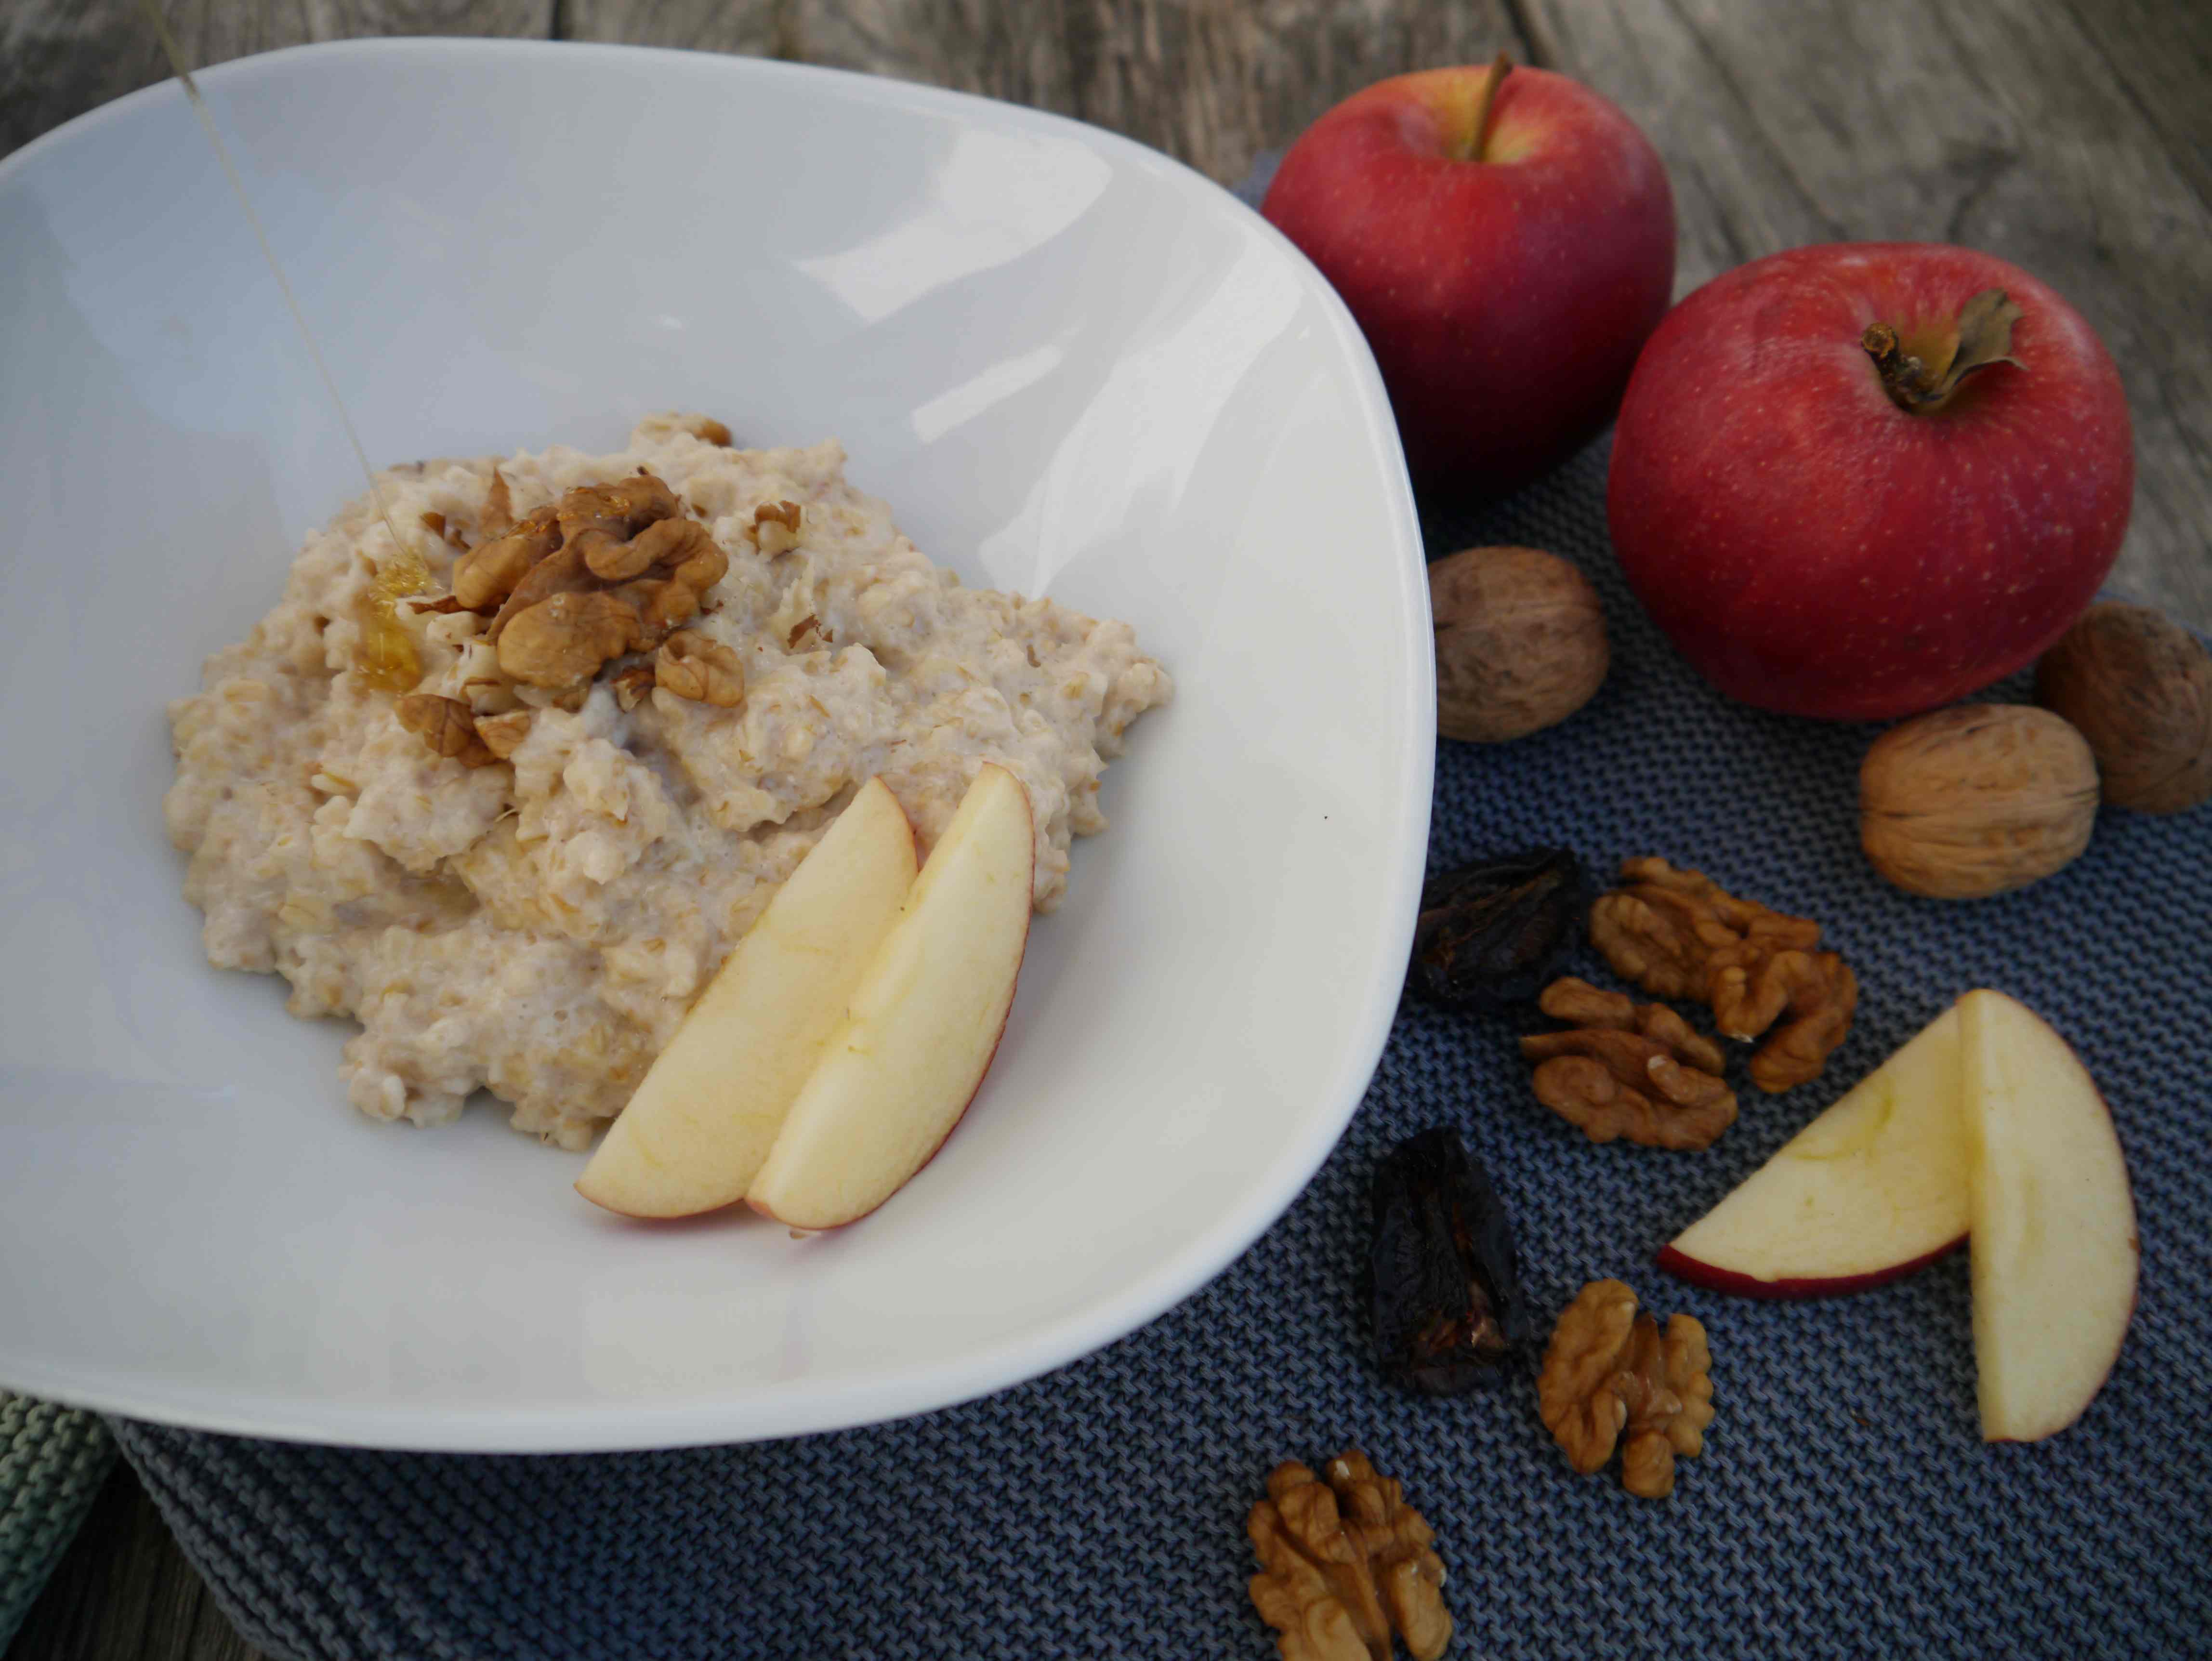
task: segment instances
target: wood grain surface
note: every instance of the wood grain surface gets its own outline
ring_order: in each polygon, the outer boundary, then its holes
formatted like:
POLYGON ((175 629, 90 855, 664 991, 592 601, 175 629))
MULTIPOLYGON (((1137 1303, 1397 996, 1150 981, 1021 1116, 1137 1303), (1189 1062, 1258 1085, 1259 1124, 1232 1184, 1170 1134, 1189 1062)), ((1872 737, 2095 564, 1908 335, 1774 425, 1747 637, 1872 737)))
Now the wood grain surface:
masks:
MULTIPOLYGON (((1673 173, 1680 225, 1680 293, 1745 259, 1806 241, 1886 238, 1964 241, 2013 259, 2051 282, 2090 318, 2118 361, 2136 421, 2139 476, 2133 521, 2114 581, 2202 627, 2212 627, 2212 6, 2197 0, 1793 0, 1785 9, 1751 0, 167 0, 165 11, 196 64, 309 40, 409 33, 559 37, 764 55, 926 81, 1059 111, 1132 135, 1228 184, 1351 90, 1402 70, 1486 59, 1498 49, 1583 79, 1616 100, 1652 136, 1673 173)), ((62 1570, 8 1652, 7 1661, 236 1661, 252 1653, 230 1632, 128 1472, 119 1469, 62 1570)), ((0 153, 167 72, 136 0, 0 0, 0 153)))

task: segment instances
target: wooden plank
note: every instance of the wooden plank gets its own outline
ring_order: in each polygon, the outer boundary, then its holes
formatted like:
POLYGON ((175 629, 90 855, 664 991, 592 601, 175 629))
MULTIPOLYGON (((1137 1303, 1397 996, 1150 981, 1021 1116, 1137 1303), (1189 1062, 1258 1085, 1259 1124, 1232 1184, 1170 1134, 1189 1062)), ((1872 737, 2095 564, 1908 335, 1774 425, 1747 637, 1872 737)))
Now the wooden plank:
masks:
POLYGON ((1382 0, 1278 0, 1261 7, 1243 0, 1058 0, 1054 4, 944 0, 568 0, 562 30, 577 38, 640 41, 777 56, 930 82, 1078 116, 1162 149, 1226 184, 1244 176, 1260 150, 1284 144, 1327 106, 1370 82, 1413 68, 1486 60, 1500 48, 1527 53, 1504 0, 1441 6, 1382 0))
MULTIPOLYGON (((170 71, 137 0, 7 0, 0 5, 0 155, 92 107, 166 77, 170 71)), ((162 9, 193 68, 307 41, 383 35, 434 34, 550 36, 556 0, 165 0, 162 9)))
POLYGON ((262 1661, 260 1654, 239 1638, 172 1538, 158 1512, 126 1463, 117 1463, 82 1530, 6 1652, 6 1661, 262 1661))
POLYGON ((2124 88, 2163 147, 2169 160, 2206 205, 2212 208, 2212 6, 2197 0, 2065 0, 2073 20, 2097 54, 2089 73, 2108 75, 2124 88))
POLYGON ((1540 56, 1608 94, 1644 126, 1668 160, 1682 228, 1680 292, 1744 259, 1790 246, 1832 240, 1923 239, 1983 247, 2033 271, 2066 295, 2100 332, 2120 367, 2135 420, 2138 475, 2133 522, 2113 581, 2201 627, 2212 624, 2212 331, 2203 326, 2204 274, 2212 271, 2212 210, 2177 155, 2209 130, 2203 78, 2140 67, 2142 52, 2172 42, 2177 60, 2212 33, 2202 9, 2192 24, 2130 3, 2093 39, 2065 0, 1800 0, 1784 25, 1756 0, 1528 0, 1527 20, 1540 56), (2139 79, 2122 82, 2112 65, 2121 59, 2139 79))

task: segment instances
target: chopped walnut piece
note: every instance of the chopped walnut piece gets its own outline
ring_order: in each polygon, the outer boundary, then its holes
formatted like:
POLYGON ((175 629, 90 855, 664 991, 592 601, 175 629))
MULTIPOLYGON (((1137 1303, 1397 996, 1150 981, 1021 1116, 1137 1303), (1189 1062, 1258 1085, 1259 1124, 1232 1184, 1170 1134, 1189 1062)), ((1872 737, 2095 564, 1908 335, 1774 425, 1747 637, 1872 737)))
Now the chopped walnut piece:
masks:
POLYGON ((1282 1661, 1389 1661, 1394 1628, 1417 1661, 1435 1661, 1449 1643, 1454 1626, 1440 1595, 1445 1572, 1426 1521, 1404 1501, 1400 1483, 1380 1475, 1364 1454, 1354 1449, 1328 1463, 1326 1484, 1302 1463, 1285 1463, 1270 1474, 1267 1499, 1255 1505, 1248 1518, 1248 1532, 1263 1570, 1249 1582, 1249 1594, 1262 1619, 1276 1630, 1282 1661))
POLYGON ((517 681, 532 686, 557 689, 587 678, 609 660, 637 648, 638 619, 634 607, 616 594, 604 591, 558 593, 518 613, 498 641, 498 660, 502 671, 517 681))
POLYGON ((801 504, 785 500, 761 507, 755 513, 751 526, 754 542, 763 557, 773 557, 797 546, 802 518, 801 504))
POLYGON ((399 697, 394 711, 402 727, 419 735, 434 754, 459 760, 465 767, 477 768, 495 762, 500 757, 484 744, 478 733, 473 715, 465 703, 438 695, 417 693, 399 697))
POLYGON ((1754 970, 1730 965, 1717 975, 1711 999, 1717 1025, 1728 1037, 1751 1037, 1772 1031, 1753 1056, 1747 1069, 1753 1083, 1765 1092, 1776 1093, 1820 1076, 1828 1057, 1846 1038, 1858 996, 1856 977, 1837 953, 1786 951, 1767 958, 1754 970), (1772 1024, 1784 1014, 1788 1018, 1778 1028, 1772 1024))
POLYGON ((733 442, 732 431, 724 423, 710 417, 698 417, 685 423, 691 432, 704 441, 721 447, 731 447, 733 442))
POLYGON ((742 660, 732 648, 696 630, 684 630, 672 635, 658 651, 652 673, 658 685, 677 697, 708 703, 715 708, 733 709, 744 703, 744 680, 742 660))
POLYGON ((685 515, 679 500, 662 480, 643 472, 609 484, 575 487, 550 508, 537 510, 507 536, 480 546, 456 565, 455 595, 470 610, 497 605, 484 637, 497 643, 502 671, 526 684, 554 689, 593 675, 611 656, 652 648, 699 612, 704 593, 726 574, 727 557, 702 524, 685 515))
POLYGON ((1537 1098, 1600 1143, 1624 1137, 1642 1145, 1680 1150, 1708 1147, 1736 1118, 1737 1101, 1721 1076, 1724 1061, 1718 1048, 1664 1005, 1638 1005, 1625 995, 1607 992, 1573 977, 1564 977, 1545 989, 1538 1007, 1552 1018, 1573 1024, 1573 1031, 1525 1036, 1520 1042, 1524 1058, 1538 1062, 1533 1082, 1537 1098))
POLYGON ((497 605, 513 593, 520 582, 559 546, 559 532, 550 509, 539 509, 507 532, 482 542, 456 562, 453 575, 453 596, 468 608, 478 610, 497 605))
POLYGON ((1621 868, 1622 886, 1595 902, 1589 919, 1590 938, 1616 972, 1657 996, 1706 1001, 1726 1037, 1756 1040, 1786 1015, 1788 1022, 1755 1054, 1749 1069, 1754 1085, 1771 1093, 1815 1078, 1847 1034, 1856 999, 1856 980, 1836 952, 1818 951, 1820 925, 1731 895, 1699 872, 1677 869, 1656 857, 1627 861, 1621 868))
POLYGON ((476 717, 476 730, 480 739, 495 756, 501 759, 510 758, 520 746, 529 733, 534 712, 526 708, 492 715, 483 715, 476 717))
POLYGON ((654 474, 641 472, 609 484, 574 487, 563 494, 556 505, 557 521, 565 541, 572 541, 583 532, 597 531, 624 541, 652 525, 682 511, 673 491, 654 474))
POLYGON ((450 524, 442 513, 433 510, 423 512, 419 517, 421 524, 455 550, 465 551, 468 545, 458 526, 450 524))
POLYGON ((634 664, 616 673, 609 683, 620 709, 625 712, 634 710, 653 690, 656 683, 655 672, 650 665, 634 664))
POLYGON ((1674 1490, 1676 1457, 1695 1457, 1703 1451, 1705 1427, 1713 1420, 1709 1348, 1703 1325, 1690 1315, 1674 1314, 1662 1334, 1653 1315, 1638 1312, 1636 1294, 1621 1281, 1607 1280, 1589 1282, 1558 1319, 1537 1384, 1540 1416, 1577 1472, 1589 1474, 1602 1469, 1620 1445, 1623 1486, 1641 1498, 1664 1498, 1674 1490))

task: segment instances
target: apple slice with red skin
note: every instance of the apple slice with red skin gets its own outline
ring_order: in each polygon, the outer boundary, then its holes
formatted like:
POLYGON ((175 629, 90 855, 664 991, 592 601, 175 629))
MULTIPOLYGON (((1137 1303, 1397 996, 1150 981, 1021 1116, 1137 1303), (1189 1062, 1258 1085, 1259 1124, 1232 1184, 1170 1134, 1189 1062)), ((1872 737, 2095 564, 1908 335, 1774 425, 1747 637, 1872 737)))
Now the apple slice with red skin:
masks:
POLYGON ((613 1212, 636 1217, 687 1217, 742 1200, 870 962, 896 920, 916 876, 913 828, 886 785, 871 778, 788 877, 686 1016, 600 1144, 575 1186, 584 1197, 613 1212))
POLYGON ((1024 786, 1004 767, 984 765, 915 881, 901 914, 854 991, 848 1011, 793 1104, 746 1198, 755 1210, 799 1229, 838 1227, 870 1214, 928 1162, 966 1110, 995 1054, 1013 998, 1031 916, 1035 841, 1031 809, 1024 786))
POLYGON ((1961 1105, 1960 1018, 1954 1005, 1804 1129, 1709 1213, 1657 1254, 1657 1266, 1686 1281, 1721 1292, 1769 1299, 1808 1299, 1860 1292, 1910 1274, 1964 1244, 1968 1231, 1969 1152, 1961 1105))
POLYGON ((1978 1402, 1984 1438, 1990 1441, 2040 1439, 2075 1422, 2100 1390, 2120 1352, 2134 1308, 2140 1249, 2124 1159, 2109 1110, 2091 1077, 2063 1038, 2027 1007, 1999 992, 1977 989, 1960 1007, 1966 1127, 1971 1152, 1972 1275, 1978 1402))

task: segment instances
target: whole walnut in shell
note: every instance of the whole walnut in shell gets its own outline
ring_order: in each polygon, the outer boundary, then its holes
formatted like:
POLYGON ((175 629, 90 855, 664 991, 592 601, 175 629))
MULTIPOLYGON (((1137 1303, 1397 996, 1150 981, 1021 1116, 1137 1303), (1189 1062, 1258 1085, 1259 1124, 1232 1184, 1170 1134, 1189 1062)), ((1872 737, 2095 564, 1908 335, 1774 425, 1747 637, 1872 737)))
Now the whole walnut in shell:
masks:
POLYGON ((1566 560, 1532 548, 1504 546, 1467 549, 1430 564, 1428 570, 1434 621, 1439 733, 1455 739, 1501 743, 1562 721, 1589 701, 1605 679, 1609 666, 1609 647, 1599 599, 1587 578, 1566 560))
POLYGON ((2185 629, 2151 609, 2118 602, 2094 605, 2038 664, 2035 684, 2037 700, 2080 729, 2097 758, 2104 800, 2118 806, 2156 813, 2178 812, 2212 798, 2212 653, 2185 629))
POLYGON ((2070 724, 2047 710, 2026 705, 1954 706, 1905 722, 1878 738, 1863 761, 1860 781, 1862 847, 1881 875, 1908 891, 1936 898, 1976 898, 2017 888, 2054 873, 2080 855, 2089 840, 2100 798, 2097 767, 2088 743, 2070 724))

